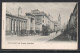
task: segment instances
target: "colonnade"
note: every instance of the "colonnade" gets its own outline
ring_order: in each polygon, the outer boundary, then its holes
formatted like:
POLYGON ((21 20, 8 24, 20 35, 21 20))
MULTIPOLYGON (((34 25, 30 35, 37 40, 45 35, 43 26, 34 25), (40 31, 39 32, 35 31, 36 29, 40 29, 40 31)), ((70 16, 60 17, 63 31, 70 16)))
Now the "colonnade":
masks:
POLYGON ((21 30, 26 30, 27 28, 27 23, 26 25, 27 21, 26 19, 15 18, 7 17, 6 20, 7 24, 6 25, 6 31, 8 32, 7 35, 9 33, 13 35, 15 35, 19 33, 20 33, 21 30))

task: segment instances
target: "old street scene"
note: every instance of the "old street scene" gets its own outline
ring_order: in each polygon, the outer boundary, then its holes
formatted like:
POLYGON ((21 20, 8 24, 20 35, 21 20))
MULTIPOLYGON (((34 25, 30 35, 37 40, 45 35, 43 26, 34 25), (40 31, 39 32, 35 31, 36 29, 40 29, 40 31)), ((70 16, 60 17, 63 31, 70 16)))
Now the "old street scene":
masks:
POLYGON ((78 17, 78 4, 76 3, 18 3, 12 2, 14 3, 6 3, 6 40, 10 41, 14 40, 12 41, 42 41, 46 42, 51 41, 51 42, 58 41, 73 41, 73 42, 77 41, 77 40, 78 34, 77 36, 78 30, 77 32, 78 26, 77 28, 78 24, 77 26, 78 21, 77 23, 78 17))

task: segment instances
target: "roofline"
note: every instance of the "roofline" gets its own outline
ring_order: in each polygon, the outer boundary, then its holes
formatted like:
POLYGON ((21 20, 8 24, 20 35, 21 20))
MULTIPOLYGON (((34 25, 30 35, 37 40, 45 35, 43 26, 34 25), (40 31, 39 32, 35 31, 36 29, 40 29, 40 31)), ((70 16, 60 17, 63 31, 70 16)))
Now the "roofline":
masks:
POLYGON ((26 18, 22 18, 14 15, 8 14, 5 15, 11 16, 15 18, 19 18, 17 19, 21 18, 19 19, 24 19, 26 18))

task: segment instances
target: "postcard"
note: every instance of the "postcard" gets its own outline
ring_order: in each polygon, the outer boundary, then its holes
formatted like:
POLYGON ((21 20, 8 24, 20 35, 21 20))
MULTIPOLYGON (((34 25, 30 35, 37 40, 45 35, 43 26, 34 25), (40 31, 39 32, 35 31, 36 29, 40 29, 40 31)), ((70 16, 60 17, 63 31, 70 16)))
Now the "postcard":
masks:
POLYGON ((1 48, 4 49, 35 49, 52 50, 77 50, 78 48, 78 2, 2 2, 2 43, 1 48))

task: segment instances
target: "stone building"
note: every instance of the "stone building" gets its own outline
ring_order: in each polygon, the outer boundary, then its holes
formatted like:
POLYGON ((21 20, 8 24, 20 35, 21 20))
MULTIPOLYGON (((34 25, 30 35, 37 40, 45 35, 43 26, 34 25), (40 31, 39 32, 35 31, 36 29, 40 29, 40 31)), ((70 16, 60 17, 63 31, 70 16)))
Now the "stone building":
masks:
POLYGON ((61 29, 61 18, 59 13, 58 20, 59 21, 54 21, 54 31, 60 31, 61 29))
POLYGON ((77 27, 78 23, 77 25, 78 21, 77 23, 78 19, 78 5, 77 3, 73 11, 70 16, 70 18, 67 25, 66 29, 68 34, 69 39, 73 40, 77 40, 77 34, 78 30, 77 32, 78 25, 77 27))
POLYGON ((29 31, 32 31, 36 33, 41 32, 42 32, 43 28, 43 26, 48 26, 46 27, 51 28, 51 30, 53 28, 55 27, 53 26, 54 24, 50 19, 48 15, 46 13, 42 12, 40 12, 37 8, 36 10, 32 10, 31 13, 26 13, 26 17, 28 17, 28 25, 31 27, 27 29, 29 29, 29 31), (31 29, 32 27, 33 29, 34 30, 31 29), (32 23, 32 24, 31 25, 31 23, 32 23), (51 27, 52 24, 52 27, 51 27))
POLYGON ((52 19, 54 18, 50 19, 50 16, 45 13, 40 11, 37 9, 35 10, 33 10, 29 13, 24 13, 27 15, 25 16, 24 17, 19 15, 17 16, 7 13, 6 14, 6 34, 9 35, 19 35, 24 33, 27 34, 34 34, 41 33, 45 31, 48 31, 44 33, 55 31, 54 30, 54 23, 52 19))
POLYGON ((21 29, 22 30, 26 30, 27 26, 26 22, 27 24, 27 19, 23 17, 14 16, 14 15, 6 13, 6 34, 9 35, 16 35, 20 34, 21 29))

